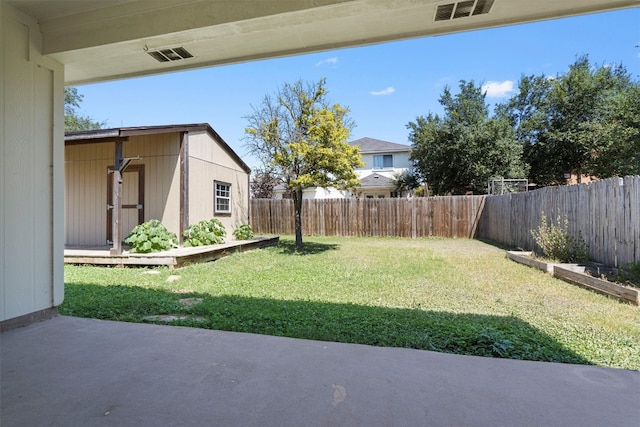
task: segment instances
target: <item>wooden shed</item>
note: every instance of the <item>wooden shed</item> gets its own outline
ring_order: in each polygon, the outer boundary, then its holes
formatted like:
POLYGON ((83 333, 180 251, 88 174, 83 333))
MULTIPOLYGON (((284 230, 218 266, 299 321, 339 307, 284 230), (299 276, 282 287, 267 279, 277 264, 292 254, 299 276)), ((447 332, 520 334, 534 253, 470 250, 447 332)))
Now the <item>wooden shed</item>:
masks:
POLYGON ((136 225, 152 219, 158 219, 171 231, 180 236, 188 226, 204 219, 218 218, 224 225, 229 238, 234 228, 249 222, 249 183, 250 169, 220 136, 207 123, 179 125, 116 128, 67 133, 65 137, 65 244, 69 246, 89 246, 112 245, 112 253, 121 253, 121 243, 136 225))

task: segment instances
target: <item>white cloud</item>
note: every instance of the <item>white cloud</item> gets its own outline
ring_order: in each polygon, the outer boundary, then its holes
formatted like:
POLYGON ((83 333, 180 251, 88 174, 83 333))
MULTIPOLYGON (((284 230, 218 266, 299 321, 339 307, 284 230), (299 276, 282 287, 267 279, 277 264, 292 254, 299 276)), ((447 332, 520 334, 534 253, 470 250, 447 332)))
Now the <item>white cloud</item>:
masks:
POLYGON ((501 98, 506 96, 514 90, 514 81, 507 80, 503 82, 489 81, 482 86, 482 91, 485 92, 487 97, 492 98, 501 98))
POLYGON ((320 61, 316 63, 316 66, 320 66, 326 64, 333 65, 337 64, 338 60, 338 58, 336 57, 332 57, 320 61))
POLYGON ((389 95, 395 92, 395 88, 394 88, 390 86, 385 89, 380 91, 371 91, 370 94, 376 96, 385 95, 389 95))
POLYGON ((443 77, 436 82, 435 87, 442 87, 448 85, 453 79, 450 77, 443 77))

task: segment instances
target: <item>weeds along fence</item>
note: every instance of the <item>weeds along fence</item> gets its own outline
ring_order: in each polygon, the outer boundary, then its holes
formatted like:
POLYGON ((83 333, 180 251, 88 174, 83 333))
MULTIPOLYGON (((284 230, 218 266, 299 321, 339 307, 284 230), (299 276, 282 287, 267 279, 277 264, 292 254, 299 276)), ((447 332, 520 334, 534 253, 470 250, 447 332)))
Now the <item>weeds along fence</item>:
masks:
MULTIPOLYGON (((476 236, 478 224, 486 196, 453 196, 451 197, 363 199, 340 199, 304 200, 302 211, 303 234, 327 236, 422 237, 434 236, 460 238, 471 238, 476 236)), ((292 200, 258 199, 251 199, 250 214, 250 221, 253 231, 259 234, 294 234, 294 206, 292 200)))
POLYGON ((558 215, 567 216, 569 227, 568 233, 576 239, 581 234, 589 247, 591 259, 611 266, 620 266, 633 262, 640 262, 640 176, 630 176, 623 178, 613 178, 585 184, 556 187, 547 187, 527 193, 518 193, 486 197, 478 228, 478 237, 485 238, 529 250, 536 247, 530 230, 535 229, 539 226, 542 212, 555 223, 558 215))

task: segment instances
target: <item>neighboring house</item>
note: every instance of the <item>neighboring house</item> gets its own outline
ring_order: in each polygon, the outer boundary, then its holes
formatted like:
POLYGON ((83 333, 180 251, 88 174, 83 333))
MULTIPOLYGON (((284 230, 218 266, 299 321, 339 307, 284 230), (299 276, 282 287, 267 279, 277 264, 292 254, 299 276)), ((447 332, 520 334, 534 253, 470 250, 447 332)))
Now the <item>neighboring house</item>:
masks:
POLYGON ((356 197, 373 198, 398 197, 403 195, 396 193, 394 182, 396 175, 403 173, 411 167, 411 163, 409 159, 410 146, 366 137, 350 142, 351 146, 359 146, 364 166, 356 170, 362 185, 353 192, 356 197))
POLYGON ((180 237, 187 226, 205 219, 217 218, 224 224, 229 238, 234 228, 249 222, 249 181, 250 169, 219 135, 207 124, 129 127, 66 133, 65 140, 65 244, 77 246, 114 244, 113 213, 120 205, 120 242, 124 239, 137 224, 157 218, 170 230, 180 237), (113 198, 118 196, 114 189, 114 164, 121 164, 122 185, 119 204, 113 198))
MULTIPOLYGON (((303 199, 327 199, 350 198, 356 197, 361 198, 378 198, 399 197, 403 195, 396 192, 394 181, 396 175, 408 170, 411 166, 409 159, 410 146, 365 137, 351 142, 349 144, 360 148, 364 166, 355 170, 362 185, 353 191, 345 191, 334 188, 324 189, 320 187, 307 188, 303 192, 303 199)), ((288 197, 287 190, 284 186, 280 185, 274 188, 273 198, 279 199, 288 197)))
POLYGON ((566 178, 566 185, 571 185, 575 184, 588 183, 596 181, 600 180, 599 179, 593 176, 583 174, 579 176, 577 174, 573 173, 565 173, 564 177, 566 178))
MULTIPOLYGON (((352 197, 351 193, 348 191, 339 190, 335 188, 329 188, 325 189, 321 187, 311 187, 303 190, 303 200, 312 199, 339 199, 352 197)), ((282 185, 279 185, 273 188, 273 198, 276 199, 290 198, 289 192, 288 192, 286 187, 282 185)))
POLYGON ((394 180, 385 175, 375 172, 360 179, 361 186, 355 190, 355 197, 364 198, 377 198, 398 197, 402 196, 396 190, 394 180))

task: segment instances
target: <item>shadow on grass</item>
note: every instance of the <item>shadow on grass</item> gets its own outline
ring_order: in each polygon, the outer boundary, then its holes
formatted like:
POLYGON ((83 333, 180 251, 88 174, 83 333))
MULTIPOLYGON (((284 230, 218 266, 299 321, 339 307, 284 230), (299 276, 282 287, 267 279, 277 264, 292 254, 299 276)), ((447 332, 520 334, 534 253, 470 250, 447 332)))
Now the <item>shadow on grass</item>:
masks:
POLYGON ((522 249, 506 244, 493 240, 482 238, 480 238, 476 239, 484 243, 502 250, 509 251, 517 251, 522 249))
POLYGON ((281 239, 278 245, 279 251, 284 254, 301 255, 311 255, 320 253, 331 250, 335 250, 339 248, 339 244, 328 244, 315 242, 303 241, 303 247, 302 251, 296 251, 295 240, 285 240, 281 239))
POLYGON ((443 312, 293 300, 280 300, 234 296, 214 296, 194 293, 176 294, 164 291, 124 286, 103 286, 71 283, 66 285, 66 300, 59 308, 60 314, 117 321, 144 322, 145 316, 167 314, 193 317, 168 323, 174 325, 325 341, 362 344, 385 347, 401 347, 467 355, 554 362, 585 364, 591 363, 548 335, 515 317, 449 313, 443 312), (187 307, 180 303, 181 298, 203 298, 199 304, 187 307))

